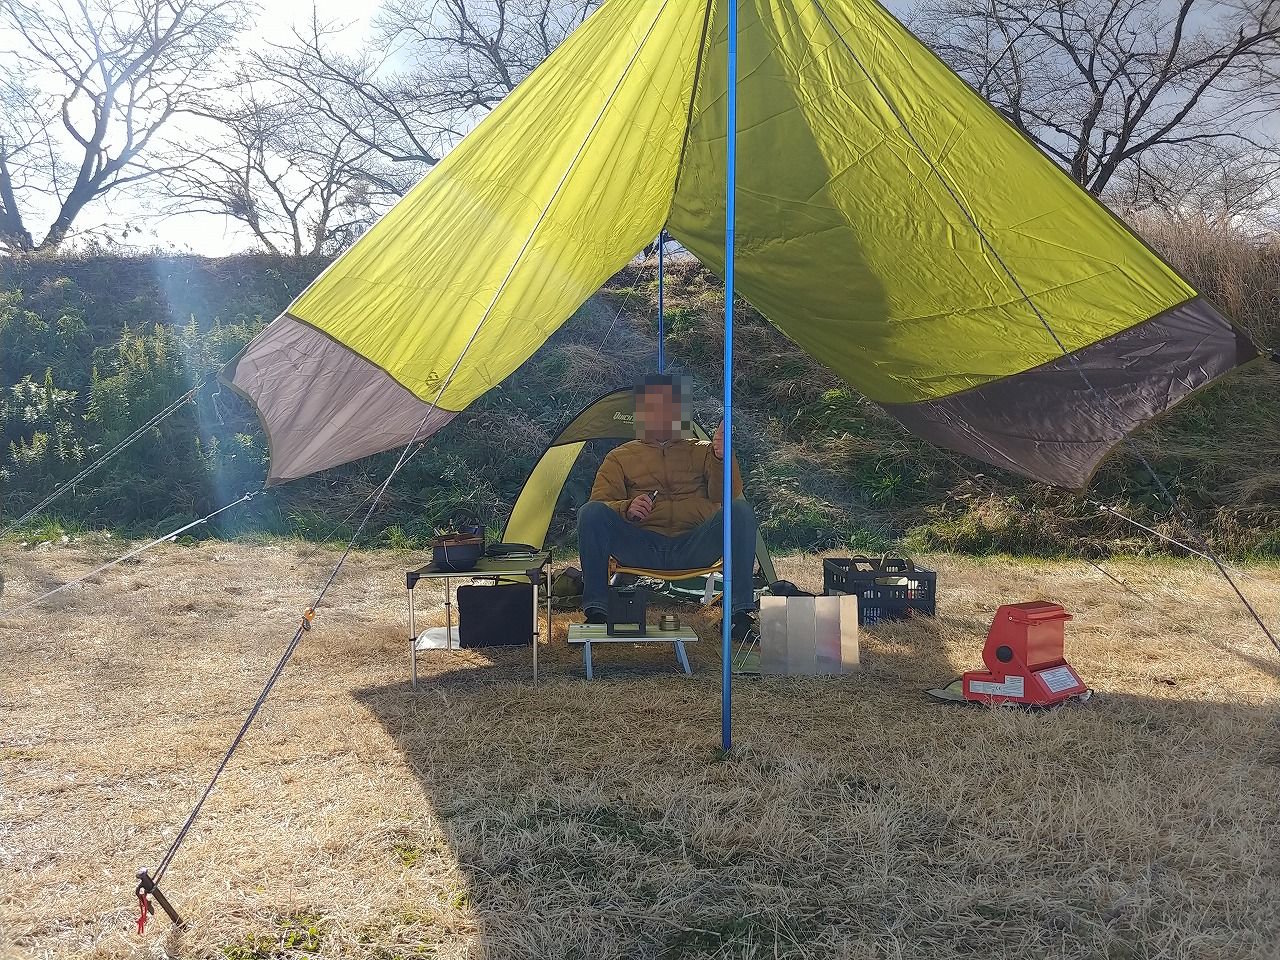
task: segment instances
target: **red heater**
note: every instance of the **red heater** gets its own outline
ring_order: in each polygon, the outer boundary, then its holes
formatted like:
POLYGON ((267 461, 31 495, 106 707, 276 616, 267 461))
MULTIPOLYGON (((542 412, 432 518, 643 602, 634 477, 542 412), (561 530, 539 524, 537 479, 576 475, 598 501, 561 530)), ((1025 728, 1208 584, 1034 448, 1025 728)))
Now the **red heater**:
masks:
POLYGON ((966 672, 961 679, 945 688, 928 692, 937 699, 980 703, 989 705, 1014 704, 1049 708, 1072 698, 1087 699, 1090 692, 1064 657, 1064 625, 1072 617, 1059 604, 1037 601, 1000 606, 991 627, 983 651, 983 658, 988 670, 966 672))

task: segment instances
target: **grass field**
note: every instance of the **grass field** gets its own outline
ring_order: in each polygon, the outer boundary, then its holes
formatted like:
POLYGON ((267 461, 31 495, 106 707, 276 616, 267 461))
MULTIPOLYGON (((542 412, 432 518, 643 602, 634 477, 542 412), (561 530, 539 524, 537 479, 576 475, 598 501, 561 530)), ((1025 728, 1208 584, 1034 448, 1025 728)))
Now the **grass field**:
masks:
MULTIPOLYGON (((1126 591, 1086 564, 934 558, 942 582, 940 617, 863 633, 863 673, 840 679, 736 681, 737 748, 727 760, 717 755, 718 661, 710 622, 686 680, 666 650, 602 651, 595 684, 584 683, 560 614, 539 687, 527 683, 528 653, 429 655, 429 680, 415 696, 408 688, 402 569, 419 558, 395 552, 357 553, 164 881, 191 926, 178 934, 157 918, 141 940, 134 935, 133 871, 156 861, 194 800, 335 555, 328 547, 209 543, 166 547, 19 617, 0 620, 0 953, 20 957, 423 958, 1041 958, 1272 958, 1280 955, 1280 658, 1202 565, 1134 561, 1107 564, 1126 591), (933 705, 920 692, 978 663, 984 630, 997 603, 1045 597, 1070 609, 1069 658, 1098 693, 1090 703, 1045 714, 933 705)), ((119 544, 92 540, 38 551, 4 547, 8 606, 87 570, 119 544)), ((1280 621, 1280 569, 1254 566, 1243 583, 1273 623, 1280 621)), ((815 559, 782 560, 780 575, 816 586, 815 559)), ((421 605, 439 604, 424 585, 421 605)))

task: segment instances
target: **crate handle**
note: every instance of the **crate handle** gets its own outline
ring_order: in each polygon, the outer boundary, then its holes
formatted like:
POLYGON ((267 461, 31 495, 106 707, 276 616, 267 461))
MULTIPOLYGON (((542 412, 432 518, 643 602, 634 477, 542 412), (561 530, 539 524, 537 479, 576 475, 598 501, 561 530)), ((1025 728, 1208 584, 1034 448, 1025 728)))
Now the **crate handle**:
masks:
POLYGON ((915 573, 915 568, 913 561, 907 558, 894 558, 883 556, 876 558, 872 558, 865 556, 856 556, 849 559, 851 569, 860 572, 887 573, 915 573))

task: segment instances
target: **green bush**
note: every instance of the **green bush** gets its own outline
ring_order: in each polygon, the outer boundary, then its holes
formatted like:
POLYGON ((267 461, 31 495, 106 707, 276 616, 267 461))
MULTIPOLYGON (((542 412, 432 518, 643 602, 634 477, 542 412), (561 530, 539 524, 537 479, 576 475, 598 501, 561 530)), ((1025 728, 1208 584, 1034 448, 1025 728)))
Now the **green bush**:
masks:
MULTIPOLYGON (((250 407, 216 382, 215 373, 325 266, 319 261, 245 255, 217 261, 189 257, 83 258, 0 261, 0 477, 4 519, 17 517, 199 384, 191 401, 55 503, 52 515, 19 534, 26 537, 62 529, 108 528, 151 534, 211 511, 261 486, 266 471, 267 442, 250 407)), ((774 549, 933 550, 1051 554, 1151 550, 1154 541, 1074 494, 1046 489, 925 444, 803 352, 743 303, 736 310, 736 445, 766 537, 774 549)), ((657 276, 652 263, 631 265, 576 314, 521 368, 448 425, 409 461, 365 530, 365 543, 423 550, 435 528, 465 509, 497 536, 524 477, 558 429, 589 401, 609 389, 630 385, 653 365, 657 276)), ((1263 363, 1194 398, 1139 435, 1138 443, 1212 542, 1237 555, 1280 556, 1280 475, 1273 463, 1280 441, 1278 366, 1263 363)), ((257 533, 344 541, 354 533, 398 450, 284 485, 189 532, 192 537, 257 533)), ((695 412, 710 427, 719 419, 723 299, 720 283, 695 263, 672 262, 666 290, 669 365, 692 376, 695 412)), ((1270 337, 1280 305, 1280 251, 1165 237, 1190 280, 1234 305, 1256 337, 1270 337)), ((1147 524, 1169 523, 1171 535, 1185 535, 1133 453, 1121 450, 1100 470, 1088 494, 1147 524)), ((608 444, 592 444, 570 476, 551 528, 552 541, 573 545, 574 509, 588 497, 594 467, 608 444)))

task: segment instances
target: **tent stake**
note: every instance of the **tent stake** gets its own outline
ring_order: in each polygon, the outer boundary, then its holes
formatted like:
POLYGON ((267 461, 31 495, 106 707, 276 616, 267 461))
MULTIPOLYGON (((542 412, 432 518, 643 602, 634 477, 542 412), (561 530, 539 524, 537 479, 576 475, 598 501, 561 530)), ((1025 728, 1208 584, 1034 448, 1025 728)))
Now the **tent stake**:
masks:
POLYGON ((725 245, 725 307, 723 372, 724 436, 722 496, 723 565, 722 622, 722 695, 721 747, 726 753, 732 749, 731 686, 732 682, 731 658, 732 598, 732 509, 733 490, 732 409, 734 269, 736 200, 737 64, 738 0, 730 0, 728 7, 727 80, 727 129, 726 134, 727 156, 725 245))
POLYGON ((139 899, 141 906, 141 911, 138 923, 138 934, 143 933, 147 915, 154 912, 151 901, 159 904, 174 925, 181 927, 185 924, 180 916, 159 888, 147 869, 140 869, 136 875, 139 881, 135 892, 139 899))

